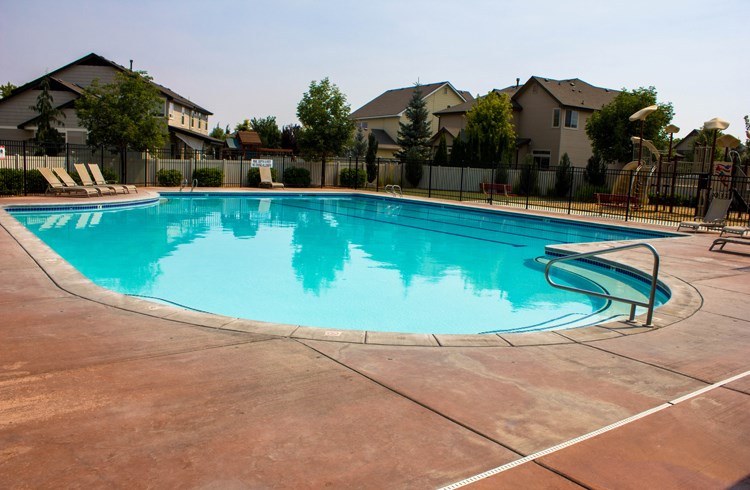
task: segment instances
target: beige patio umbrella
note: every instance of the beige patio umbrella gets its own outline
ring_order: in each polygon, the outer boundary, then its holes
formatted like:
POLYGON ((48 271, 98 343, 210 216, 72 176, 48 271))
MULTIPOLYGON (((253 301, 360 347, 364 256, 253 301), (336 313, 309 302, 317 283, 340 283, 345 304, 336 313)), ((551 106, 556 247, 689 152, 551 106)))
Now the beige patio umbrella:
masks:
MULTIPOLYGON (((641 120, 640 129, 640 140, 643 141, 643 136, 644 122, 646 117, 658 109, 658 105, 652 105, 641 109, 630 116, 629 119, 630 122, 641 120)), ((639 145, 638 165, 640 166, 641 162, 643 145, 639 145)))
POLYGON ((726 129, 729 127, 730 123, 727 121, 717 117, 709 120, 704 123, 704 129, 713 131, 713 139, 711 151, 710 156, 710 163, 712 166, 714 159, 714 154, 716 145, 717 137, 717 131, 726 129))

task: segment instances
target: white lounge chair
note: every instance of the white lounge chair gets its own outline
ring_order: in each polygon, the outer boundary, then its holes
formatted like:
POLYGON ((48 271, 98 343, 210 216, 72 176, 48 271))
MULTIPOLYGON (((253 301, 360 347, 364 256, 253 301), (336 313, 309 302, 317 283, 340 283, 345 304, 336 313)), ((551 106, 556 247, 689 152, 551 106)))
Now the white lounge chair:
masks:
POLYGON ((696 231, 700 228, 716 229, 725 227, 726 216, 732 201, 732 198, 722 198, 714 197, 711 201, 708 209, 704 217, 700 220, 687 221, 681 222, 678 226, 677 231, 684 227, 696 231))
MULTIPOLYGON (((64 168, 52 168, 53 172, 56 174, 66 187, 74 187, 79 185, 75 181, 67 172, 64 168)), ((100 196, 107 194, 115 194, 114 190, 108 187, 94 185, 90 186, 82 186, 85 187, 89 187, 96 190, 100 196)))
POLYGON ((104 177, 98 165, 91 162, 88 166, 90 170, 92 176, 94 180, 97 185, 112 185, 118 187, 122 187, 126 189, 128 193, 133 192, 137 193, 137 189, 135 185, 127 184, 120 184, 108 183, 104 177))
POLYGON ((260 187, 273 188, 284 188, 284 184, 280 183, 274 182, 272 177, 271 168, 269 167, 259 167, 260 177, 260 187))
POLYGON ((128 192, 124 187, 111 184, 107 184, 97 185, 91 177, 87 168, 83 163, 75 163, 74 166, 80 178, 83 185, 89 187, 101 187, 110 189, 110 194, 112 193, 116 194, 119 188, 123 193, 128 192))
POLYGON ((65 194, 83 194, 87 197, 96 196, 100 195, 96 189, 82 186, 65 186, 49 168, 39 168, 38 170, 48 183, 48 187, 44 193, 52 193, 56 195, 65 194))

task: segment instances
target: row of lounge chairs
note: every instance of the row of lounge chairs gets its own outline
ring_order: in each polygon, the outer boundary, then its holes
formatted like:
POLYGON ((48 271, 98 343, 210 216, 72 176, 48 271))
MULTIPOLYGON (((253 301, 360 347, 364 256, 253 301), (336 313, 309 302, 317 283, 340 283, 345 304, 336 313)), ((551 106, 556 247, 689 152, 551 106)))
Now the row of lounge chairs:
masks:
POLYGON ((721 198, 715 197, 711 202, 705 215, 702 219, 690 221, 681 222, 678 227, 678 231, 682 228, 687 228, 696 231, 701 228, 705 228, 711 230, 720 229, 720 233, 719 238, 715 239, 709 248, 710 252, 716 249, 722 251, 725 245, 729 244, 750 245, 750 223, 746 226, 726 226, 726 216, 729 210, 732 200, 731 198, 721 198), (735 235, 734 237, 724 235, 735 235))
POLYGON ((49 185, 45 193, 52 193, 56 195, 81 195, 87 197, 96 196, 111 195, 120 192, 124 193, 137 192, 137 188, 133 185, 108 183, 105 179, 98 165, 89 163, 88 167, 82 163, 74 164, 74 166, 83 185, 78 185, 75 181, 64 168, 53 168, 55 169, 41 168, 38 169, 49 185))

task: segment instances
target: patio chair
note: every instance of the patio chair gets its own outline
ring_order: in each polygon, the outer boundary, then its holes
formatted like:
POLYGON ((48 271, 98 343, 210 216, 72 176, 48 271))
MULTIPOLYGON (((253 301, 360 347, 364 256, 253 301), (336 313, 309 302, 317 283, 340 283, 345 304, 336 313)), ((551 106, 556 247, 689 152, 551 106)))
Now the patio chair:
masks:
POLYGON ((45 194, 51 192, 56 195, 65 194, 84 194, 89 198, 93 195, 99 196, 99 192, 95 189, 81 186, 65 186, 49 168, 39 168, 38 170, 48 183, 48 188, 46 189, 45 194))
POLYGON ((731 198, 722 198, 714 197, 711 201, 708 209, 702 220, 684 221, 679 224, 677 230, 678 231, 683 227, 696 231, 700 228, 715 229, 724 227, 728 210, 732 200, 731 198))
MULTIPOLYGON (((63 183, 67 187, 78 186, 74 179, 70 176, 64 168, 53 168, 52 170, 58 177, 63 183)), ((90 186, 98 192, 99 196, 106 194, 113 194, 114 192, 112 189, 104 187, 98 186, 90 186)), ((82 186, 85 187, 90 187, 88 186, 82 186)))
POLYGON ((259 167, 260 177, 260 187, 271 188, 284 188, 284 184, 275 182, 273 180, 270 167, 259 167))
POLYGON ((119 188, 124 194, 128 191, 123 187, 110 184, 97 185, 92 179, 86 166, 82 163, 75 163, 74 166, 80 178, 83 185, 87 187, 92 187, 96 188, 98 186, 103 188, 106 187, 111 191, 110 194, 116 194, 119 188))
POLYGON ((118 187, 122 187, 126 189, 128 193, 133 192, 138 192, 135 185, 127 184, 120 184, 108 183, 104 177, 98 165, 91 162, 88 166, 90 170, 92 176, 94 180, 97 185, 113 185, 118 187))
POLYGON ((746 238, 746 234, 750 232, 750 224, 747 226, 724 226, 721 231, 720 236, 722 238, 725 234, 734 235, 739 235, 740 238, 746 238))

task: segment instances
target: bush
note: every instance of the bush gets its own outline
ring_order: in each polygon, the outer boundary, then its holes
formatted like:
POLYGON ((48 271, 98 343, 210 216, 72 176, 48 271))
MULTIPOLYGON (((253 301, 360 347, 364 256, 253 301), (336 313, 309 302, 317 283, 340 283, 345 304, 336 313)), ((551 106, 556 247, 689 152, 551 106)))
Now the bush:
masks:
POLYGON ((107 183, 119 183, 119 176, 113 168, 109 167, 101 166, 101 171, 104 178, 107 183))
MULTIPOLYGON (((23 170, 9 169, 0 169, 0 195, 19 195, 23 193, 23 170)), ((48 186, 47 182, 38 170, 34 169, 26 172, 26 192, 29 194, 44 194, 48 186)))
POLYGON ((284 170, 283 177, 283 182, 285 186, 294 187, 309 187, 311 182, 311 178, 309 170, 299 167, 289 167, 284 170))
POLYGON ((607 164, 597 155, 593 155, 588 161, 585 170, 585 180, 593 186, 602 186, 606 184, 607 172, 607 164))
MULTIPOLYGON (((249 169, 247 175, 248 179, 248 187, 260 187, 260 172, 258 168, 253 167, 249 169)), ((274 167, 271 167, 271 172, 273 182, 278 182, 276 170, 274 167)))
POLYGON ((363 187, 365 183, 367 178, 367 174, 365 170, 359 169, 349 168, 340 170, 339 183, 340 185, 346 187, 354 187, 356 188, 363 187))
POLYGON ((160 169, 156 175, 157 182, 159 186, 166 187, 176 187, 180 185, 183 179, 182 174, 179 170, 173 169, 160 169))
POLYGON ((564 153, 556 170, 556 178, 554 190, 554 196, 558 198, 563 198, 568 196, 572 183, 571 164, 567 153, 564 153))
POLYGON ((496 170, 494 179, 494 183, 501 184, 508 184, 508 174, 509 164, 506 162, 504 162, 499 164, 496 170))
POLYGON ((193 180, 198 180, 198 187, 221 187, 223 184, 224 175, 222 170, 211 168, 204 168, 202 169, 196 169, 193 173, 193 180))
POLYGON ((534 164, 529 157, 522 167, 519 179, 519 185, 518 192, 523 195, 533 195, 537 193, 538 189, 538 181, 539 177, 538 173, 538 169, 535 163, 534 164))

